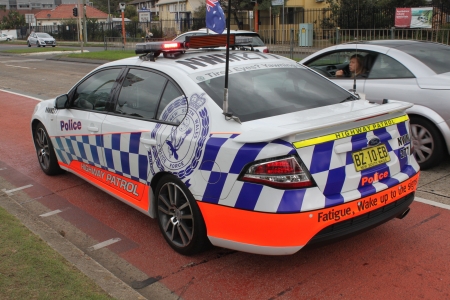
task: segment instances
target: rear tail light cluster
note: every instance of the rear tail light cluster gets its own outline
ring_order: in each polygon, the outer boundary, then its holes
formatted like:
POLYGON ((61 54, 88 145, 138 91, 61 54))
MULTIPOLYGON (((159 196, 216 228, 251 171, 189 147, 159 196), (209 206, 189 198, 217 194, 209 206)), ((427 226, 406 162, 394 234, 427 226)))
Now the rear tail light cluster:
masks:
POLYGON ((314 186, 309 173, 303 165, 299 163, 295 157, 291 156, 286 158, 281 158, 262 162, 258 162, 250 166, 240 179, 244 181, 258 183, 282 189, 290 189, 310 187, 314 186))
POLYGON ((265 49, 263 49, 263 53, 269 53, 269 49, 267 48, 265 49))

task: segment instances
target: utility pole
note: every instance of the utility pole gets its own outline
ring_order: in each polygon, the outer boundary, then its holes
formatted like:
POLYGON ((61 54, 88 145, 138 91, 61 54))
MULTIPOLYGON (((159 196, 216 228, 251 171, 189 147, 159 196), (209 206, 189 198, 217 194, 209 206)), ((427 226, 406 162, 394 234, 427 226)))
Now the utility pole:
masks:
POLYGON ((79 36, 79 40, 81 44, 81 53, 83 53, 83 37, 81 23, 81 9, 80 0, 78 0, 77 11, 78 9, 78 24, 79 28, 78 30, 79 36))
POLYGON ((87 31, 86 14, 86 9, 87 11, 86 4, 86 0, 83 0, 83 21, 84 27, 83 25, 84 33, 84 39, 87 44, 87 31))
POLYGON ((126 36, 124 20, 124 12, 126 4, 125 2, 121 2, 120 1, 119 6, 121 10, 122 22, 122 29, 123 43, 123 47, 125 47, 126 40, 126 36))

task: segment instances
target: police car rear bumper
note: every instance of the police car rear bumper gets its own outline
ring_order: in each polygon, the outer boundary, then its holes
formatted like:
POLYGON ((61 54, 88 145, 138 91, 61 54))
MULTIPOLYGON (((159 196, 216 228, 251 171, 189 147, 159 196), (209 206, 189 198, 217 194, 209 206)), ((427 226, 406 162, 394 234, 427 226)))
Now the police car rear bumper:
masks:
POLYGON ((207 227, 208 237, 213 245, 245 252, 268 255, 286 255, 295 253, 306 245, 322 243, 340 239, 374 227, 387 221, 397 216, 406 210, 413 200, 419 177, 418 173, 412 177, 390 188, 369 196, 329 208, 306 212, 290 214, 276 214, 242 210, 199 201, 198 204, 203 215, 207 227))

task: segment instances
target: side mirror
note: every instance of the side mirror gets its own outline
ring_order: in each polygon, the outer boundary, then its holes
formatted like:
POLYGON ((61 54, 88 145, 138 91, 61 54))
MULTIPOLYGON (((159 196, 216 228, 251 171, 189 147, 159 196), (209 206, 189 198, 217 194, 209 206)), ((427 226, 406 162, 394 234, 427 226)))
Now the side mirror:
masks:
POLYGON ((68 96, 69 95, 65 94, 57 97, 55 101, 55 108, 58 109, 65 109, 67 107, 68 101, 68 96))

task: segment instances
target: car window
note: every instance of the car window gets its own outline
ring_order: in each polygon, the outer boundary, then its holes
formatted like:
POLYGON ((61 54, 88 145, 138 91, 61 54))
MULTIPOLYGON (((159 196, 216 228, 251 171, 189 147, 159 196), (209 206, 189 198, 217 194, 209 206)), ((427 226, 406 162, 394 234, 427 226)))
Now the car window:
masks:
POLYGON ((175 39, 174 40, 174 41, 183 42, 186 40, 186 37, 191 36, 200 36, 207 35, 206 33, 198 32, 196 33, 188 33, 178 37, 175 39))
POLYGON ((378 54, 374 62, 371 70, 367 77, 370 79, 377 79, 400 78, 414 78, 414 75, 404 66, 400 63, 394 59, 386 55, 382 54, 378 54))
POLYGON ((50 38, 51 36, 49 34, 45 33, 37 33, 36 35, 41 38, 50 38))
POLYGON ((109 99, 111 91, 121 70, 120 68, 114 68, 101 71, 96 73, 85 80, 75 89, 72 100, 72 107, 89 110, 102 111, 106 110, 106 105, 109 99))
POLYGON ((149 71, 137 69, 130 69, 123 83, 115 109, 115 112, 124 115, 146 119, 155 119, 158 104, 167 81, 166 78, 156 73, 149 71))
POLYGON ((438 74, 450 72, 450 46, 434 43, 415 43, 413 44, 403 45, 397 48, 398 49, 407 53, 419 60, 430 68, 438 74))
POLYGON ((337 51, 320 57, 314 60, 306 62, 305 64, 321 74, 327 77, 337 79, 345 79, 351 77, 351 73, 349 68, 349 64, 352 57, 356 56, 360 57, 359 59, 363 68, 360 76, 356 77, 366 77, 367 73, 371 68, 373 61, 372 56, 376 54, 354 49, 356 50, 349 50, 337 51), (339 70, 344 70, 344 76, 336 76, 336 72, 339 70))
MULTIPOLYGON (((180 91, 176 85, 170 81, 169 81, 166 86, 163 93, 159 106, 157 115, 157 119, 167 121, 178 124, 182 121, 182 117, 175 120, 167 120, 165 115, 163 113, 170 104, 179 99, 183 99, 184 98, 184 94, 180 91)), ((182 105, 186 105, 184 101, 180 101, 181 106, 182 105)))
MULTIPOLYGON (((292 67, 259 69, 255 66, 252 71, 235 73, 229 75, 228 99, 229 103, 229 111, 240 118, 242 122, 279 115, 334 104, 344 101, 354 99, 354 96, 336 85, 313 72, 305 68, 299 68, 292 67)), ((222 107, 223 98, 224 76, 219 76, 198 83, 218 105, 222 107)))

